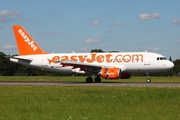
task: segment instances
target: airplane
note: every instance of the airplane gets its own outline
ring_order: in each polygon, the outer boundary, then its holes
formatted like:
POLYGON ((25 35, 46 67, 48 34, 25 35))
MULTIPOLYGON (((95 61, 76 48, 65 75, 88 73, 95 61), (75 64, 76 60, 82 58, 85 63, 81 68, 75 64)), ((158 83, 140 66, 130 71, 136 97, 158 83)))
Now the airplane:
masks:
POLYGON ((14 25, 13 28, 17 46, 19 52, 19 56, 13 56, 10 61, 20 64, 42 69, 44 70, 48 70, 62 73, 81 74, 87 75, 86 82, 92 84, 93 80, 92 76, 96 76, 93 82, 101 82, 101 77, 107 79, 113 80, 120 79, 126 79, 130 78, 132 73, 137 72, 141 72, 146 73, 147 77, 146 82, 150 84, 151 80, 148 74, 150 72, 156 72, 168 70, 174 67, 174 65, 171 61, 167 60, 163 55, 157 53, 147 52, 148 51, 142 52, 124 52, 102 53, 74 53, 76 52, 70 53, 50 53, 46 52, 41 48, 21 25, 14 25))

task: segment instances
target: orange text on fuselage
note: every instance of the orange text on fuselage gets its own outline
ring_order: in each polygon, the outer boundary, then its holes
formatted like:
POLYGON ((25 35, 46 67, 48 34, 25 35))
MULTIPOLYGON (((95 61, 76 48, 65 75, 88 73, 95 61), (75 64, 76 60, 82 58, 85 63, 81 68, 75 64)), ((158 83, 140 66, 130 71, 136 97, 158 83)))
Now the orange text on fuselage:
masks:
POLYGON ((143 55, 141 54, 115 54, 117 55, 109 54, 99 54, 93 53, 88 56, 89 55, 68 55, 58 56, 54 56, 50 59, 48 59, 49 63, 49 64, 54 63, 56 64, 57 63, 60 61, 76 61, 80 62, 95 63, 93 62, 102 63, 104 62, 109 63, 115 62, 119 63, 123 62, 127 63, 132 62, 143 62, 143 55))

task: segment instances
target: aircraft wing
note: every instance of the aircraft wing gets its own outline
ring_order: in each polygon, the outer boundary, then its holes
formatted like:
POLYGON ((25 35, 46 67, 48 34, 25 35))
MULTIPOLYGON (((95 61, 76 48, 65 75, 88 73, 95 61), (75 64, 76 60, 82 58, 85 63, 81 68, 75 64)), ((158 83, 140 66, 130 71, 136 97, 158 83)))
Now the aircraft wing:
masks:
POLYGON ((71 61, 61 61, 60 63, 63 65, 76 66, 76 65, 79 66, 84 66, 95 67, 99 67, 100 68, 104 66, 97 64, 92 64, 79 62, 71 61))
POLYGON ((127 68, 123 65, 107 65, 99 64, 89 63, 85 63, 73 61, 61 61, 60 63, 64 66, 72 66, 76 68, 78 67, 82 67, 95 68, 111 68, 109 67, 114 68, 121 68, 121 71, 125 71, 126 69, 127 68))

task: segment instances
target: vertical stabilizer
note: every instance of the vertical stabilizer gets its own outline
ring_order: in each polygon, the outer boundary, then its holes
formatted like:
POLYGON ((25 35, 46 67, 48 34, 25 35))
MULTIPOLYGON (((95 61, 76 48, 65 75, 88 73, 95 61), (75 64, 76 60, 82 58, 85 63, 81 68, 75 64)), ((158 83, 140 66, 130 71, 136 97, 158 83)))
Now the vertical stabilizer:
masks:
POLYGON ((45 54, 47 53, 43 51, 40 47, 33 39, 28 33, 22 26, 13 26, 14 33, 16 40, 17 45, 19 53, 19 55, 25 55, 40 54, 45 54))

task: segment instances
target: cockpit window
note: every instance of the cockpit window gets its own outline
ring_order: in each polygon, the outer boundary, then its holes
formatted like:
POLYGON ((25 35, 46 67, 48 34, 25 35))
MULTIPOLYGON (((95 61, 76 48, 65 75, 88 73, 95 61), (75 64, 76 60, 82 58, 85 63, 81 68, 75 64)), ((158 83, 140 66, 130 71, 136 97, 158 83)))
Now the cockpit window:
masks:
POLYGON ((157 57, 157 60, 166 60, 166 58, 164 57, 157 57))

